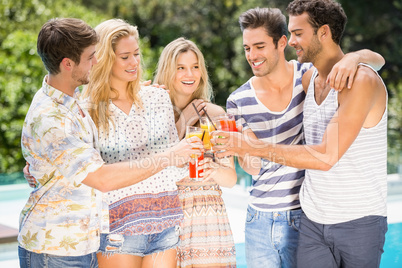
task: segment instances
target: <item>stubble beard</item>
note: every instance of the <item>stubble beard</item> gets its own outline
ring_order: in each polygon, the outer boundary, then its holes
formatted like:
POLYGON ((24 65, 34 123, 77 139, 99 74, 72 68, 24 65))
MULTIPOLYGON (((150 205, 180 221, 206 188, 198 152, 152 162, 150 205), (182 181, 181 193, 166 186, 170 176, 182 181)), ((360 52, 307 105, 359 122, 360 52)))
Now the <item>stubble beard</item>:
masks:
POLYGON ((89 75, 90 74, 86 73, 79 77, 79 76, 78 72, 73 71, 72 76, 72 78, 82 85, 85 85, 89 83, 89 75))
POLYGON ((322 50, 322 46, 317 37, 315 35, 315 38, 313 38, 309 48, 306 50, 303 49, 303 52, 304 50, 306 54, 301 57, 299 61, 299 62, 303 63, 308 62, 314 63, 316 60, 317 56, 322 50))

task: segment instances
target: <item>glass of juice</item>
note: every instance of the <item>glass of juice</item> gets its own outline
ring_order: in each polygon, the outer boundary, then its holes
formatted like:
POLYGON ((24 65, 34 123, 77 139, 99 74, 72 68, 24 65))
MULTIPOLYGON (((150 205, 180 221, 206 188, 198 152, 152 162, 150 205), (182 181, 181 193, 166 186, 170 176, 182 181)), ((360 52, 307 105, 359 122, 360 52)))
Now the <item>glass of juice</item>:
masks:
POLYGON ((204 146, 204 147, 207 151, 212 149, 212 146, 210 140, 210 131, 211 133, 214 129, 213 125, 212 127, 212 122, 206 117, 205 116, 201 118, 200 122, 200 126, 203 131, 205 131, 204 140, 203 138, 204 146))
POLYGON ((237 132, 236 122, 235 119, 234 115, 226 113, 213 118, 214 122, 219 129, 223 131, 232 131, 237 132))
MULTIPOLYGON (((192 155, 192 158, 194 158, 194 161, 190 161, 189 166, 189 177, 194 180, 198 181, 201 180, 200 173, 204 172, 203 171, 202 169, 197 171, 199 161, 203 160, 204 158, 203 152, 198 158, 196 155, 192 155)), ((188 126, 187 125, 186 132, 186 139, 188 139, 194 136, 198 137, 202 140, 204 140, 206 135, 205 130, 202 129, 198 127, 188 126)))
POLYGON ((214 131, 215 129, 212 123, 209 119, 209 118, 205 116, 200 119, 200 126, 203 131, 205 131, 204 137, 203 141, 205 150, 204 157, 208 157, 214 159, 214 153, 212 149, 212 145, 210 141, 210 132, 214 131))

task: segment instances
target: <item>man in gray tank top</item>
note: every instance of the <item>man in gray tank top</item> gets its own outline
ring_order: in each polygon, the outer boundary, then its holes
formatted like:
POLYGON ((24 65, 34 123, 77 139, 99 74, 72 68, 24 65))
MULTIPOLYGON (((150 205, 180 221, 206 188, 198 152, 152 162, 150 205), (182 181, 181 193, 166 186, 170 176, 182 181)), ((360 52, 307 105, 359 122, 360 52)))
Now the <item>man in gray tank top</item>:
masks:
POLYGON ((344 55, 339 45, 346 21, 346 15, 339 4, 331 0, 296 0, 288 5, 290 38, 289 45, 295 48, 299 62, 312 62, 315 67, 306 72, 302 79, 303 86, 307 92, 304 108, 303 124, 306 138, 306 145, 279 145, 257 140, 250 142, 250 138, 237 133, 216 132, 213 136, 224 136, 213 141, 221 145, 214 148, 218 150, 227 149, 220 156, 231 154, 243 155, 250 154, 292 167, 308 169, 300 193, 300 199, 303 211, 299 232, 299 240, 297 258, 297 267, 379 267, 387 230, 386 211, 386 192, 387 186, 386 173, 387 101, 386 88, 378 74, 370 67, 362 65, 357 69, 353 83, 350 87, 339 92, 333 91, 329 75, 330 71, 344 55))

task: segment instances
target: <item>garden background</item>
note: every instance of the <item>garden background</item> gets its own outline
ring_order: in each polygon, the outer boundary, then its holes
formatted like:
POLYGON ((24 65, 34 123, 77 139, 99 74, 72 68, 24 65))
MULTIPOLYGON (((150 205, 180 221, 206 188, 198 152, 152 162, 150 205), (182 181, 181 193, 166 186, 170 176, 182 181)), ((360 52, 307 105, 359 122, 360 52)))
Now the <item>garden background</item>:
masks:
MULTIPOLYGON (((183 36, 194 41, 204 53, 214 91, 214 102, 224 107, 229 94, 253 76, 244 55, 241 32, 238 23, 238 18, 241 13, 252 7, 278 7, 284 12, 289 1, 277 0, 264 1, 258 0, 175 0, 167 1, 145 0, 0 0, 0 174, 4 174, 1 180, 2 184, 14 183, 21 179, 20 175, 10 176, 11 173, 20 172, 25 164, 20 147, 20 140, 22 125, 33 96, 40 87, 46 72, 36 50, 37 35, 42 25, 52 17, 74 17, 82 19, 94 27, 99 23, 109 18, 122 18, 133 24, 138 26, 141 38, 141 46, 145 71, 144 80, 152 79, 158 58, 164 46, 177 37, 183 36)), ((402 138, 402 0, 339 0, 348 16, 345 34, 341 45, 345 52, 368 48, 382 54, 386 60, 386 65, 379 71, 388 88, 389 94, 388 151, 388 173, 401 173, 402 152, 401 148, 402 138)), ((287 51, 287 60, 295 59, 294 49, 289 47, 287 51)))

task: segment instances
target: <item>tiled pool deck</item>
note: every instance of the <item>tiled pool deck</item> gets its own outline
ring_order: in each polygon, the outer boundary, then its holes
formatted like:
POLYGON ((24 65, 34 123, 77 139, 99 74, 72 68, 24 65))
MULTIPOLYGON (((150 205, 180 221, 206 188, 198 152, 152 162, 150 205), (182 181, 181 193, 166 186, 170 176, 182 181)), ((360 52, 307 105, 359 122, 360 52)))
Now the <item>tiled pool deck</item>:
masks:
MULTIPOLYGON (((3 186, 0 187, 0 267, 15 268, 19 267, 17 252, 17 246, 16 239, 19 213, 23 207, 27 199, 29 191, 30 191, 26 184, 21 185, 3 186)), ((388 222, 390 227, 386 237, 386 241, 385 252, 382 259, 381 268, 398 268, 402 267, 402 188, 396 191, 401 194, 393 194, 388 197, 388 222)), ((246 267, 244 252, 244 229, 246 214, 248 192, 244 190, 241 186, 237 185, 231 189, 223 189, 223 196, 227 209, 236 245, 238 268, 242 268, 246 267)), ((396 187, 402 187, 402 180, 400 184, 397 179, 392 178, 391 182, 396 180, 397 184, 389 183, 389 192, 395 192, 396 187)))

